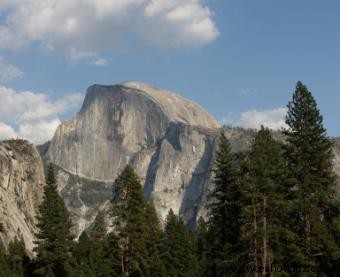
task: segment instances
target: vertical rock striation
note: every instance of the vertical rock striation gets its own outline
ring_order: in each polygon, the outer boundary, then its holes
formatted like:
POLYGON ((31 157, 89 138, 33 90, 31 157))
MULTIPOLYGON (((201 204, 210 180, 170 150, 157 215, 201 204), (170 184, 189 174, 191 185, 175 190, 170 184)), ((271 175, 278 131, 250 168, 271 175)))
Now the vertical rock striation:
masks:
POLYGON ((3 223, 5 231, 1 236, 6 245, 16 236, 23 236, 27 249, 32 252, 36 220, 36 216, 38 211, 38 207, 42 200, 43 192, 44 176, 43 167, 40 155, 34 146, 26 141, 22 140, 0 141, 0 222, 3 223))

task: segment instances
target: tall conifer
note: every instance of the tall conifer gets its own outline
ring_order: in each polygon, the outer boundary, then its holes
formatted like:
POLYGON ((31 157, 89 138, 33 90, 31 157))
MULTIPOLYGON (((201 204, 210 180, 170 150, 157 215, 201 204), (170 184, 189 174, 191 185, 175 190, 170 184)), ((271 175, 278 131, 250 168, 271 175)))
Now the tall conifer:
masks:
POLYGON ((335 239, 335 230, 336 222, 339 218, 339 203, 335 197, 335 177, 333 173, 332 154, 332 144, 326 133, 323 123, 323 119, 317 106, 317 104, 310 91, 301 82, 297 82, 296 89, 292 100, 288 105, 288 113, 286 119, 286 123, 289 127, 284 132, 287 138, 287 156, 291 180, 293 202, 295 207, 293 228, 301 239, 298 242, 303 253, 303 257, 301 263, 308 265, 317 265, 330 272, 340 263, 339 246, 335 239))
POLYGON ((292 243, 292 234, 287 226, 287 213, 290 209, 290 207, 287 196, 288 189, 286 184, 287 174, 286 163, 283 154, 282 145, 273 139, 271 131, 262 127, 256 136, 248 155, 248 160, 247 171, 244 175, 249 176, 243 186, 245 199, 243 209, 243 232, 242 239, 246 251, 249 254, 244 263, 248 265, 252 265, 258 268, 261 266, 265 267, 274 264, 286 264, 288 248, 291 256, 294 246, 292 243))
POLYGON ((237 248, 239 247, 240 235, 241 195, 239 179, 239 169, 237 164, 235 155, 231 151, 231 145, 223 132, 220 137, 219 147, 215 154, 214 181, 214 187, 210 195, 210 203, 208 206, 208 222, 209 234, 211 238, 211 252, 209 256, 214 258, 208 262, 211 268, 209 274, 216 276, 222 276, 226 266, 235 264, 237 261, 237 248))
POLYGON ((131 166, 127 165, 115 181, 114 186, 114 193, 112 203, 112 210, 113 226, 119 239, 119 243, 121 248, 121 270, 123 275, 127 275, 131 274, 137 276, 145 274, 148 270, 148 256, 147 245, 148 229, 146 221, 146 201, 145 201, 141 185, 138 177, 131 166))
POLYGON ((29 265, 30 260, 26 252, 25 244, 22 235, 19 240, 17 236, 9 243, 8 249, 7 262, 11 270, 15 276, 24 276, 25 272, 29 265))
POLYGON ((162 259, 166 268, 167 272, 167 276, 175 277, 180 276, 193 277, 198 275, 198 266, 196 258, 194 246, 194 242, 192 237, 185 225, 183 221, 179 216, 175 215, 171 209, 167 216, 163 239, 162 244, 162 259))
POLYGON ((38 224, 37 225, 39 231, 36 235, 37 239, 36 246, 34 250, 37 254, 36 261, 36 267, 35 274, 42 276, 68 276, 71 269, 69 263, 71 256, 71 247, 73 243, 73 237, 70 232, 71 224, 70 215, 62 199, 58 194, 56 180, 53 166, 50 164, 47 171, 46 184, 44 188, 44 194, 43 201, 39 208, 38 224))

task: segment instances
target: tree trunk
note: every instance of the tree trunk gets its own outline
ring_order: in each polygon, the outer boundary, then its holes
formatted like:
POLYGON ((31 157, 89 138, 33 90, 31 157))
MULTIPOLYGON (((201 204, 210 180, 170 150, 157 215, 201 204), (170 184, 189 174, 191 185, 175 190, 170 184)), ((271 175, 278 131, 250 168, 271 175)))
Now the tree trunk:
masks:
POLYGON ((308 213, 305 213, 304 218, 304 222, 305 227, 304 229, 305 235, 306 249, 307 255, 309 258, 311 253, 310 248, 310 236, 311 226, 310 217, 308 213))
POLYGON ((265 268, 267 264, 268 254, 267 248, 268 248, 267 228, 267 222, 266 205, 267 205, 266 200, 266 196, 264 196, 263 199, 263 249, 262 266, 265 268))
POLYGON ((257 249, 257 217, 256 202, 257 201, 253 200, 253 217, 254 235, 254 263, 256 271, 255 273, 255 277, 259 276, 258 275, 258 271, 257 273, 258 268, 258 264, 257 249))

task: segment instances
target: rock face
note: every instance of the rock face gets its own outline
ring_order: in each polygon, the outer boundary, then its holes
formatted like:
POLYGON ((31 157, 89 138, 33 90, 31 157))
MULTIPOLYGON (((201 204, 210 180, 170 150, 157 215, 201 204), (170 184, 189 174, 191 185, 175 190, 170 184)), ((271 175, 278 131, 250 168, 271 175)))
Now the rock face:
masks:
POLYGON ((28 250, 32 252, 35 229, 37 211, 38 207, 42 200, 43 192, 44 176, 43 167, 40 155, 34 146, 26 141, 20 140, 13 140, 0 142, 0 221, 4 226, 5 232, 0 235, 6 246, 16 235, 22 235, 26 244, 28 250))
POLYGON ((160 215, 163 219, 171 207, 175 213, 180 213, 187 221, 194 220, 199 212, 201 201, 210 178, 210 169, 212 162, 212 156, 216 138, 219 132, 219 123, 203 109, 193 102, 174 94, 142 83, 129 82, 113 86, 94 85, 89 88, 81 110, 73 120, 61 124, 55 134, 47 153, 47 159, 58 166, 60 191, 73 214, 79 232, 91 222, 96 209, 103 207, 111 197, 111 191, 112 183, 124 166, 129 162, 134 166, 142 181, 147 197, 152 198, 160 215))
POLYGON ((337 192, 338 197, 340 198, 340 138, 336 138, 338 139, 334 139, 334 168, 335 172, 338 177, 338 181, 337 192))

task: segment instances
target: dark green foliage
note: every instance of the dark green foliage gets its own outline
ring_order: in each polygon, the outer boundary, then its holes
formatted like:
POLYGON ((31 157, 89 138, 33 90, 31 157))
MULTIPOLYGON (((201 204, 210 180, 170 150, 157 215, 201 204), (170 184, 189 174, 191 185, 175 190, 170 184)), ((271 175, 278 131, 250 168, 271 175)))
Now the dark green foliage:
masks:
POLYGON ((91 267, 93 270, 96 276, 112 276, 114 270, 113 263, 117 262, 118 257, 114 260, 111 254, 118 253, 118 239, 111 234, 108 238, 107 233, 107 226, 104 213, 101 210, 97 215, 92 228, 89 233, 89 237, 91 242, 91 249, 89 255, 91 267), (109 248, 112 247, 112 249, 109 248))
POLYGON ((293 254, 297 250, 294 245, 293 234, 287 226, 288 216, 291 210, 290 203, 287 197, 289 189, 286 184, 287 178, 287 172, 286 163, 283 154, 283 149, 281 144, 274 140, 270 131, 261 127, 245 160, 246 167, 243 173, 245 177, 243 184, 244 197, 242 217, 242 241, 246 257, 243 257, 242 264, 252 265, 257 267, 261 266, 265 267, 274 264, 289 264, 290 260, 287 257, 287 253, 293 254))
POLYGON ((9 243, 8 249, 7 262, 9 267, 12 272, 13 275, 18 276, 24 276, 25 270, 25 269, 29 267, 30 260, 28 256, 27 255, 24 241, 22 237, 21 236, 20 240, 16 237, 15 236, 14 240, 9 243))
POLYGON ((231 151, 230 143, 223 132, 220 137, 219 147, 215 155, 214 180, 214 188, 210 195, 211 202, 208 206, 208 218, 209 234, 211 241, 210 256, 215 258, 208 262, 210 268, 207 273, 210 276, 221 276, 225 270, 225 266, 232 265, 238 260, 235 254, 238 250, 240 238, 241 197, 239 168, 236 162, 236 158, 231 151))
POLYGON ((12 273, 7 263, 6 258, 6 250, 4 245, 1 239, 0 240, 0 277, 6 277, 11 276, 12 273))
POLYGON ((146 210, 146 220, 148 232, 147 244, 148 258, 148 265, 149 271, 148 269, 149 276, 159 277, 166 276, 166 270, 162 260, 160 256, 161 254, 161 242, 163 233, 161 227, 157 213, 153 202, 149 202, 151 203, 147 203, 146 210))
POLYGON ((208 257, 210 248, 210 238, 208 230, 208 226, 207 224, 202 217, 200 217, 197 224, 197 228, 195 234, 195 246, 197 261, 198 263, 200 276, 204 276, 208 271, 209 265, 209 261, 208 257))
POLYGON ((121 266, 123 274, 139 276, 147 274, 148 268, 148 228, 146 218, 146 212, 147 206, 139 179, 132 167, 128 165, 116 179, 114 185, 114 194, 112 202, 112 216, 114 223, 115 230, 119 239, 119 243, 121 250, 121 266))
POLYGON ((103 252, 103 258, 104 262, 103 264, 103 268, 105 268, 105 272, 111 274, 108 276, 118 276, 121 272, 121 251, 119 243, 119 239, 117 235, 113 232, 110 232, 106 237, 104 241, 103 252))
POLYGON ((163 241, 162 244, 162 258, 167 272, 167 276, 197 276, 198 272, 198 266, 195 254, 194 247, 194 243, 193 236, 189 232, 184 223, 182 219, 175 215, 171 209, 166 219, 166 222, 163 241))
POLYGON ((114 233, 107 234, 107 226, 104 212, 99 212, 92 227, 89 231, 89 235, 84 231, 79 238, 77 245, 75 247, 73 252, 78 264, 78 275, 87 276, 116 276, 120 271, 120 261, 118 239, 114 233))
POLYGON ((89 180, 84 178, 80 178, 80 182, 83 184, 82 187, 81 194, 80 192, 80 197, 85 204, 89 206, 98 205, 107 201, 111 199, 111 188, 106 186, 105 183, 89 180))
POLYGON ((71 247, 73 244, 73 237, 70 232, 71 224, 70 216, 61 197, 58 194, 56 181, 53 166, 49 164, 46 180, 46 184, 44 188, 44 194, 43 201, 39 208, 40 213, 37 226, 39 231, 36 235, 37 239, 36 244, 37 245, 34 250, 37 254, 36 263, 36 267, 35 274, 42 276, 68 276, 70 273, 71 247))
POLYGON ((316 101, 306 87, 301 82, 297 82, 296 89, 292 100, 288 106, 288 114, 286 118, 286 122, 289 128, 284 131, 287 138, 287 157, 290 173, 290 182, 292 189, 292 197, 294 205, 294 213, 292 213, 292 227, 300 239, 298 244, 304 256, 297 262, 308 265, 317 265, 322 266, 330 272, 340 263, 339 241, 336 241, 336 226, 339 219, 339 202, 335 197, 335 177, 332 170, 332 144, 323 126, 323 119, 317 107, 316 101))
POLYGON ((73 255, 78 265, 76 272, 78 276, 95 276, 95 274, 91 260, 92 255, 92 246, 91 241, 89 237, 86 232, 87 231, 83 231, 78 240, 78 242, 73 249, 73 255))

